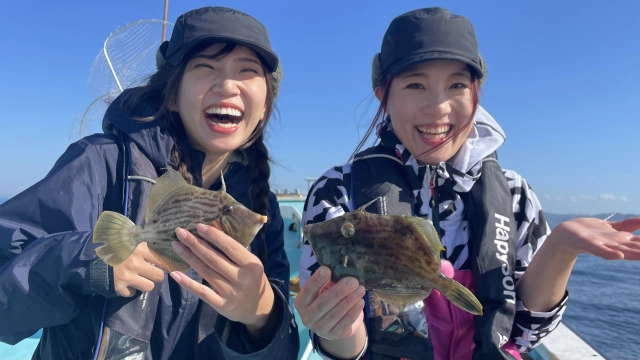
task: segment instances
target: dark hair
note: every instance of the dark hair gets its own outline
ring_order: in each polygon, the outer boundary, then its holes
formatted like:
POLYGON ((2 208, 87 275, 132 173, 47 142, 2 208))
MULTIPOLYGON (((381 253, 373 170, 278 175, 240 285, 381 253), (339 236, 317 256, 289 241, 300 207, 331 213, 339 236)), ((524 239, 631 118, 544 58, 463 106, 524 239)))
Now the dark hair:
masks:
MULTIPOLYGON (((156 113, 148 117, 134 118, 139 121, 152 121, 161 118, 175 143, 171 152, 171 162, 188 183, 202 187, 203 181, 200 174, 194 174, 189 155, 190 151, 190 145, 181 119, 174 114, 169 108, 177 102, 180 85, 188 60, 214 43, 204 41, 187 54, 180 63, 173 65, 167 62, 154 74, 150 77, 147 84, 130 93, 126 94, 122 101, 122 107, 127 111, 132 111, 137 103, 143 100, 160 102, 156 113)), ((248 160, 248 166, 251 184, 252 211, 264 215, 268 215, 268 198, 270 191, 269 183, 270 171, 270 160, 268 150, 264 143, 264 137, 265 129, 275 108, 275 97, 279 80, 274 73, 268 72, 261 57, 257 55, 261 61, 267 84, 264 119, 260 121, 246 142, 237 150, 242 150, 248 160)), ((259 232, 260 238, 258 255, 266 270, 267 260, 267 254, 265 236, 265 226, 259 232)), ((212 57, 216 59, 221 59, 233 51, 237 44, 228 43, 212 57)))
MULTIPOLYGON (((355 150, 352 154, 349 160, 353 159, 355 155, 359 152, 371 136, 378 125, 384 122, 385 111, 387 107, 390 89, 393 78, 390 78, 383 76, 379 85, 382 89, 382 98, 377 111, 367 131, 355 150)), ((473 106, 473 110, 470 119, 454 133, 447 137, 444 141, 433 148, 428 150, 421 154, 414 155, 415 158, 435 151, 448 143, 459 134, 472 124, 473 120, 479 101, 480 83, 475 69, 467 65, 469 71, 471 75, 471 82, 470 87, 473 106)), ((379 138, 379 133, 375 135, 379 138)))

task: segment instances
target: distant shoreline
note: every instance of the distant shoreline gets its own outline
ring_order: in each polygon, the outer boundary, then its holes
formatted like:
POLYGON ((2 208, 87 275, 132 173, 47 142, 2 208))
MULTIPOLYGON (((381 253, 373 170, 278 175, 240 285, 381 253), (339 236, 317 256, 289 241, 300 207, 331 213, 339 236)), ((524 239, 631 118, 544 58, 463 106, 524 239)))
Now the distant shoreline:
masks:
MULTIPOLYGON (((553 228, 560 223, 566 221, 573 219, 573 218, 584 217, 598 218, 603 219, 611 215, 611 213, 589 214, 571 214, 573 213, 565 214, 548 212, 544 212, 545 218, 550 228, 553 228)), ((640 217, 640 214, 626 213, 617 213, 609 220, 613 221, 617 221, 632 217, 640 217)), ((2 204, 10 198, 0 198, 0 204, 2 204)))

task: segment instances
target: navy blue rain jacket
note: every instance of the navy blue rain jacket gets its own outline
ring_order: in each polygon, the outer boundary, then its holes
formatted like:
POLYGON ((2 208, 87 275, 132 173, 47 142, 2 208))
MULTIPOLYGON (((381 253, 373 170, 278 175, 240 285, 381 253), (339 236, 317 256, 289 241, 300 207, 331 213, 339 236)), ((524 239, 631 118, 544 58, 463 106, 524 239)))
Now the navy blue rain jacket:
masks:
MULTIPOLYGON (((140 292, 133 298, 118 297, 113 289, 113 269, 96 256, 95 248, 101 244, 92 244, 92 230, 100 213, 106 209, 124 214, 124 204, 128 202, 127 215, 138 224, 143 221, 147 197, 152 183, 147 179, 156 179, 169 165, 173 140, 159 121, 144 123, 132 120, 132 116, 145 116, 154 113, 153 105, 141 104, 129 114, 122 110, 119 97, 108 109, 103 122, 105 133, 88 136, 69 146, 45 178, 0 206, 0 341, 13 345, 43 328, 43 334, 33 359, 92 359, 104 311, 106 323, 110 320, 135 336, 150 337, 150 347, 145 355, 147 360, 176 359, 296 359, 299 347, 298 331, 289 306, 289 263, 284 250, 284 235, 283 222, 275 195, 270 193, 266 237, 268 261, 264 268, 276 295, 275 309, 280 316, 279 324, 270 343, 262 349, 255 349, 247 340, 244 327, 218 315, 212 308, 181 287, 168 276, 148 295, 157 301, 156 312, 139 318, 147 320, 148 334, 143 334, 142 325, 130 315, 141 314, 130 305, 140 300, 140 292)), ((239 162, 232 162, 225 174, 226 191, 247 207, 251 207, 249 174, 246 166, 239 162)), ((196 173, 201 170, 205 154, 192 149, 191 162, 196 173)), ((191 268, 185 274, 198 281, 203 279, 191 268)), ((257 255, 258 241, 253 241, 251 251, 257 255)), ((221 185, 219 180, 210 189, 217 190, 221 185)))

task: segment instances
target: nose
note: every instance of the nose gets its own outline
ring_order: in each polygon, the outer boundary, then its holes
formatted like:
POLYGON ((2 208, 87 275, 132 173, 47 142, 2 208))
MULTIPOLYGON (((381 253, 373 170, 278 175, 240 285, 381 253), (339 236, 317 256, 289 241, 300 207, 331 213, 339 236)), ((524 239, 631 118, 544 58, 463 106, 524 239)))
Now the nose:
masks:
POLYGON ((235 79, 223 75, 214 83, 213 88, 214 92, 221 95, 226 98, 232 97, 240 94, 240 92, 235 79))
POLYGON ((423 112, 430 117, 434 119, 439 119, 447 115, 451 112, 451 108, 447 94, 445 92, 438 90, 428 91, 425 95, 424 104, 422 108, 423 112))

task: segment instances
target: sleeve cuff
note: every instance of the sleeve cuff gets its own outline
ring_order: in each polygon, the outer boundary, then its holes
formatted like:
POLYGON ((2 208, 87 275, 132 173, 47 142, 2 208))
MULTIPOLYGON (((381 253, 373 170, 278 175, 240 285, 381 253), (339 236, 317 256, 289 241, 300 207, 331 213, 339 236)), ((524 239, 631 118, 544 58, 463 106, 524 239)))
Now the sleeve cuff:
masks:
POLYGON ((224 330, 221 334, 220 339, 221 345, 225 348, 224 351, 231 359, 242 358, 270 358, 270 354, 280 353, 280 348, 284 346, 288 346, 288 340, 291 332, 297 332, 297 329, 291 329, 293 316, 287 302, 277 286, 271 284, 274 294, 274 311, 278 311, 280 319, 279 323, 270 340, 266 346, 262 348, 257 348, 250 340, 246 327, 241 324, 227 320, 224 330))
POLYGON ((546 312, 541 312, 531 311, 525 307, 521 300, 517 301, 516 306, 516 312, 524 312, 529 313, 532 317, 541 318, 548 318, 552 317, 558 313, 560 309, 565 307, 568 300, 568 294, 569 296, 568 290, 565 290, 565 293, 561 300, 550 310, 546 312))
POLYGON ((102 259, 98 258, 89 265, 89 276, 90 288, 92 292, 109 298, 117 297, 114 285, 113 287, 114 281, 113 268, 106 264, 102 259))
MULTIPOLYGON (((316 352, 322 359, 327 360, 341 360, 328 353, 320 346, 319 339, 318 335, 309 330, 312 341, 313 347, 316 352)), ((352 360, 358 360, 363 359, 367 351, 368 347, 368 332, 365 338, 365 342, 362 351, 352 360)), ((365 329, 366 332, 366 326, 365 329)))

